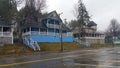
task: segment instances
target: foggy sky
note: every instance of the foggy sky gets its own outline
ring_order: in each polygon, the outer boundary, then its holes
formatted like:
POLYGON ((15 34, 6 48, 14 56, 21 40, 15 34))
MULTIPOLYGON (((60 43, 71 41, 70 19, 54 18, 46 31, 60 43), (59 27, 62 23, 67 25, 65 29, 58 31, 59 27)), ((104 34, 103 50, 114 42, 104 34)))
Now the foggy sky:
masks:
MULTIPOLYGON (((98 30, 100 30, 104 31, 108 26, 110 22, 110 20, 114 18, 118 20, 119 23, 120 21, 120 0, 84 0, 84 3, 87 9, 87 12, 88 10, 90 17, 91 15, 91 20, 92 20, 96 23, 98 24, 98 30)), ((73 12, 73 7, 76 2, 77 4, 77 0, 47 0, 48 12, 55 10, 59 13, 63 12, 63 14, 61 16, 62 19, 65 19, 66 17, 67 21, 73 20, 71 19, 75 19, 73 12)))

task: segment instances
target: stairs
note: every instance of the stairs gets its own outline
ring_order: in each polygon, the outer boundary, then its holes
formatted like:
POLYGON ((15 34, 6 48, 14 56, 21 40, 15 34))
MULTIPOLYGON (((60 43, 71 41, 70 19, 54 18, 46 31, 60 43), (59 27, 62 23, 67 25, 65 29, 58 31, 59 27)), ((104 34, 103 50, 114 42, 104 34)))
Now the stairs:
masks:
POLYGON ((40 51, 40 47, 38 43, 30 38, 24 37, 23 39, 23 43, 27 46, 35 51, 40 51))
POLYGON ((91 45, 87 42, 76 39, 73 40, 78 44, 86 47, 90 46, 91 45))

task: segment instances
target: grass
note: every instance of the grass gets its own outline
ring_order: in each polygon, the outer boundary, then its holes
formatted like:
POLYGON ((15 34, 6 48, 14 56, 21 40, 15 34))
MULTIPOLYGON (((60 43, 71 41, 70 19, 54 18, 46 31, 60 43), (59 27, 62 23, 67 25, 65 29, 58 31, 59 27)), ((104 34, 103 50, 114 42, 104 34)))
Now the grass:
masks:
MULTIPOLYGON (((39 43, 41 50, 42 51, 60 51, 61 48, 60 43, 39 43)), ((65 51, 66 50, 74 50, 84 48, 83 46, 78 45, 75 43, 73 42, 71 43, 67 42, 69 43, 64 43, 62 44, 65 51)))
MULTIPOLYGON (((24 45, 20 43, 16 43, 14 44, 4 44, 4 46, 0 46, 0 55, 16 54, 20 54, 31 53, 32 52, 33 54, 34 51, 24 45)), ((112 47, 114 46, 111 44, 91 44, 91 46, 89 47, 84 47, 77 44, 73 42, 71 43, 63 43, 63 46, 64 50, 75 50, 79 49, 92 48, 97 48, 108 47, 112 47)), ((60 51, 61 48, 60 43, 39 43, 41 50, 42 51, 60 51)), ((115 46, 120 46, 118 45, 113 45, 115 46)))
MULTIPOLYGON (((106 43, 108 44, 92 44, 88 47, 81 46, 73 42, 74 43, 63 43, 63 46, 64 50, 74 50, 79 49, 92 48, 96 48, 109 47, 113 47, 113 45, 111 44, 106 43)), ((60 43, 39 43, 41 50, 42 51, 60 51, 60 43)), ((117 46, 118 46, 118 45, 117 44, 117 46)))
POLYGON ((91 44, 90 46, 91 48, 95 48, 108 47, 112 47, 114 45, 110 43, 106 43, 104 44, 91 44))
POLYGON ((31 50, 27 47, 22 44, 18 43, 14 43, 16 44, 5 44, 2 46, 0 46, 0 55, 3 55, 14 54, 27 53, 31 52, 33 50, 31 50))

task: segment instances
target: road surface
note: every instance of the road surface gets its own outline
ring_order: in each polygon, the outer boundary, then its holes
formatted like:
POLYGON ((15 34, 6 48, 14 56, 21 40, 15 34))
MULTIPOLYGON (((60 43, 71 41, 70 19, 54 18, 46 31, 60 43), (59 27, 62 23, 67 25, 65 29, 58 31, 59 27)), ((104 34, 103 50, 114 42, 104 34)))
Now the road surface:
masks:
POLYGON ((44 54, 38 54, 40 53, 33 55, 28 55, 26 56, 14 57, 0 58, 0 68, 120 68, 120 47, 112 47, 110 48, 106 48, 94 49, 78 50, 67 52, 58 53, 44 54))

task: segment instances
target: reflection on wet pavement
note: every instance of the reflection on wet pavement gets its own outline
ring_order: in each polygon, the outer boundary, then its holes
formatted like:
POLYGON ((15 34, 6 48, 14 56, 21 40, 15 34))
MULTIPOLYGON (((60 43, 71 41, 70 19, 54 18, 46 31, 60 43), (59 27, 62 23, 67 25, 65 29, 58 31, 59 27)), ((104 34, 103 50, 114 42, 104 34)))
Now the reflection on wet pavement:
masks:
POLYGON ((120 54, 119 52, 120 48, 118 47, 114 48, 104 48, 93 50, 80 50, 69 52, 62 53, 58 53, 46 55, 40 55, 30 56, 32 57, 28 56, 12 59, 0 59, 0 64, 0 68, 120 68, 120 54), (3 64, 16 63, 19 62, 23 63, 24 64, 17 64, 12 66, 11 64, 11 66, 7 65, 9 66, 4 66, 2 67, 1 65, 3 64), (33 61, 30 63, 25 63, 27 61, 33 61), (40 62, 34 62, 37 61, 38 59, 39 61, 40 62), (94 54, 89 54, 91 53, 96 53, 94 54), (41 62, 40 60, 44 60, 42 61, 41 62), (87 55, 82 55, 85 54, 87 55), (76 55, 77 53, 77 57, 76 55))

